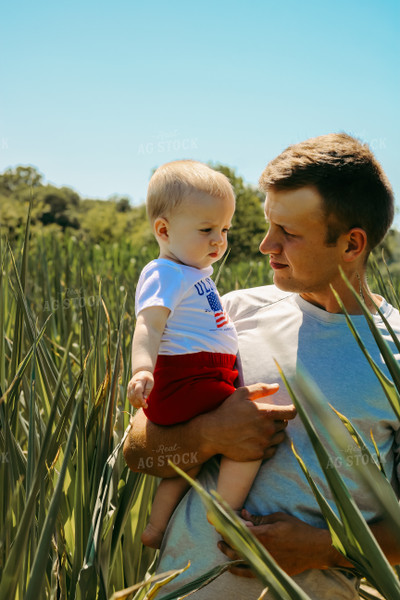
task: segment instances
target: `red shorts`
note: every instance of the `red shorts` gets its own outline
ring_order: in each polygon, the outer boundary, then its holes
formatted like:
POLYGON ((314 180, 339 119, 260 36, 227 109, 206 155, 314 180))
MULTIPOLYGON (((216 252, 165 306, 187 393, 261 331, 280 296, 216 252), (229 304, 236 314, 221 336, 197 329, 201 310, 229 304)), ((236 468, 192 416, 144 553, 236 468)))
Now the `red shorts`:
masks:
POLYGON ((210 411, 218 406, 236 390, 234 383, 239 373, 234 367, 236 356, 232 355, 206 352, 176 355, 159 355, 155 366, 154 375, 155 384, 152 391, 147 400, 149 406, 144 411, 149 420, 156 424, 163 425, 171 425, 188 420, 199 414, 210 411))

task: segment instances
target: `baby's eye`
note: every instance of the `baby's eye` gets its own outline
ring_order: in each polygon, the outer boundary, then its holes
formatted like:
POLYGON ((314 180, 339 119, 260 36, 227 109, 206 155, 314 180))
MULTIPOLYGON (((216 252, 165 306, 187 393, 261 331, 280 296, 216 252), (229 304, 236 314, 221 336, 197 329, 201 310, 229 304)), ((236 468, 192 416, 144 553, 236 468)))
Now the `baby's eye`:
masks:
POLYGON ((199 230, 202 232, 207 233, 209 233, 211 230, 211 228, 204 228, 199 230))
POLYGON ((223 233, 228 233, 230 228, 227 227, 222 229, 223 233))

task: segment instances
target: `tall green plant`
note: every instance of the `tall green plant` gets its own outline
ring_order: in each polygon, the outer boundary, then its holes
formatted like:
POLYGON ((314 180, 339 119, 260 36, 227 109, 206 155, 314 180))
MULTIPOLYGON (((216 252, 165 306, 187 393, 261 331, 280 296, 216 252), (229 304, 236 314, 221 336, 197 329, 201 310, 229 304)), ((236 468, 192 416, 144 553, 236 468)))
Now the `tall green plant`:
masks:
POLYGON ((0 598, 30 599, 33 594, 42 598, 108 598, 115 590, 142 579, 155 554, 141 545, 140 536, 150 509, 155 483, 151 477, 130 472, 123 461, 121 448, 129 420, 129 408, 125 392, 129 375, 133 296, 127 292, 129 278, 121 271, 115 275, 121 279, 117 285, 108 276, 105 265, 116 265, 115 249, 102 264, 104 280, 100 280, 93 271, 91 263, 72 251, 71 245, 44 239, 29 249, 29 222, 24 243, 16 252, 1 239, 0 323, 2 338, 0 365, 0 598), (102 295, 97 291, 101 281, 102 295))
POLYGON ((297 381, 303 397, 302 402, 294 392, 284 373, 280 370, 281 375, 306 429, 329 486, 340 516, 336 515, 317 487, 300 456, 294 451, 313 491, 330 530, 333 544, 356 568, 359 573, 370 581, 389 599, 395 600, 400 597, 400 583, 373 535, 361 512, 358 508, 331 457, 321 440, 314 422, 318 418, 318 431, 325 430, 329 439, 342 457, 344 464, 349 460, 349 447, 351 451, 354 478, 369 482, 368 488, 382 508, 382 512, 400 537, 400 509, 392 487, 368 451, 359 434, 352 436, 349 431, 355 434, 355 430, 348 421, 348 428, 343 422, 329 407, 321 392, 299 366, 297 381), (358 460, 365 455, 367 460, 358 460), (304 405, 308 405, 307 411, 304 405))

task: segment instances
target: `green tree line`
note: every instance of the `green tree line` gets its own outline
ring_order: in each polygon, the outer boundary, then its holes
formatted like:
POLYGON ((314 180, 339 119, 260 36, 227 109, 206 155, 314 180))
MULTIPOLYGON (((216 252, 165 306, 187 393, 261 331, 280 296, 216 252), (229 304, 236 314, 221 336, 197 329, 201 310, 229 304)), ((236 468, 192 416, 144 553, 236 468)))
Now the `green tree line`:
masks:
MULTIPOLYGON (((33 201, 32 222, 32 234, 52 233, 61 235, 66 232, 75 236, 79 241, 96 244, 118 243, 123 238, 129 241, 134 248, 145 249, 147 254, 156 256, 157 246, 148 223, 144 204, 132 205, 128 197, 113 196, 108 200, 82 199, 77 192, 67 186, 59 187, 44 183, 43 176, 35 167, 22 165, 5 170, 0 176, 0 231, 12 242, 21 238, 24 232, 29 202, 32 196, 33 201)), ((225 174, 231 182, 236 196, 236 209, 229 237, 229 264, 260 260, 258 247, 266 229, 263 211, 263 195, 257 188, 245 182, 232 168, 222 165, 210 165, 217 170, 225 174)), ((374 252, 378 262, 382 263, 382 247, 393 274, 400 274, 400 233, 391 229, 383 246, 374 252)))
MULTIPOLYGON (((11 241, 20 237, 24 231, 29 201, 33 197, 32 230, 36 234, 45 228, 47 232, 63 232, 68 231, 81 240, 93 243, 117 242, 123 237, 129 238, 131 243, 139 248, 147 247, 157 249, 147 218, 144 204, 133 206, 127 197, 113 197, 108 200, 82 199, 77 192, 68 187, 59 187, 44 183, 43 177, 38 170, 30 166, 18 166, 5 172, 0 175, 0 190, 1 230, 11 241)), ((237 208, 230 236, 230 261, 258 258, 258 245, 265 231, 265 223, 263 215, 263 196, 258 190, 247 184, 229 167, 218 165, 216 169, 224 173, 231 180, 237 199, 237 208)))

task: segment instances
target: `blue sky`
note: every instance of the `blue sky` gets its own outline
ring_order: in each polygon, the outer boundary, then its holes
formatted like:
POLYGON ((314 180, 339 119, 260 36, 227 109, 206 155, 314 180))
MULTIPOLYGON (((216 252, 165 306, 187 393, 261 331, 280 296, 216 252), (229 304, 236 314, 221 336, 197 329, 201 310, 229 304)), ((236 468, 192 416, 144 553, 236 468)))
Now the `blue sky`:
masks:
POLYGON ((200 3, 123 0, 15 1, 3 5, 0 31, 0 170, 20 164, 34 164, 44 175, 46 181, 72 187, 85 197, 107 198, 114 194, 128 195, 135 204, 144 200, 151 169, 169 160, 187 158, 224 163, 234 168, 246 181, 255 184, 266 163, 289 144, 332 131, 347 131, 369 143, 389 176, 400 204, 399 133, 400 86, 398 60, 400 53, 400 0, 320 0, 208 1, 200 3))

